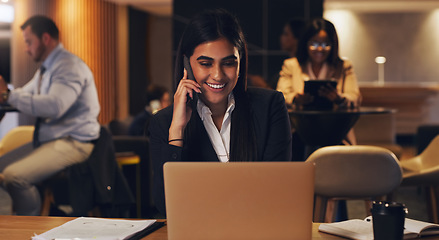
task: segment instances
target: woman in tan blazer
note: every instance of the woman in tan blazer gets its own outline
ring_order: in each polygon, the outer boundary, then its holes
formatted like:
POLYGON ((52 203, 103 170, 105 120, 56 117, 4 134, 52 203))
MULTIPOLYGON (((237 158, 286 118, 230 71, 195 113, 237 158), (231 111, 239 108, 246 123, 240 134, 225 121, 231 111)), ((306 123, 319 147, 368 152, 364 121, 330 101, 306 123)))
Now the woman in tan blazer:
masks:
POLYGON ((337 81, 337 87, 326 86, 321 88, 319 92, 320 95, 327 98, 339 107, 358 107, 361 101, 361 97, 355 73, 354 73, 352 64, 349 60, 341 59, 339 55, 338 38, 334 25, 330 22, 324 19, 316 19, 308 24, 299 42, 297 53, 296 57, 285 60, 281 70, 277 90, 283 92, 286 100, 287 104, 294 104, 295 107, 310 103, 313 100, 311 96, 303 92, 304 86, 304 82, 308 80, 333 80, 337 81))

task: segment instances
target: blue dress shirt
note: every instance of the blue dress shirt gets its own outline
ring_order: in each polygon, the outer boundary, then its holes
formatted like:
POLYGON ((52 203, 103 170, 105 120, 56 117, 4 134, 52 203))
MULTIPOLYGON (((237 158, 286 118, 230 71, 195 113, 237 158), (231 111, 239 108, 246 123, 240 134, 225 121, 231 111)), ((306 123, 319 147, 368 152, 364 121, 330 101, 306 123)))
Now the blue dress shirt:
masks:
POLYGON ((40 70, 37 71, 32 79, 24 86, 11 91, 8 99, 8 103, 16 108, 21 112, 36 117, 42 118, 40 129, 39 138, 40 142, 44 142, 64 137, 71 137, 79 141, 89 141, 99 138, 100 125, 97 119, 100 112, 100 105, 93 75, 90 69, 80 58, 69 52, 60 44, 59 44, 48 56, 42 64, 46 70, 42 76, 40 94, 38 94, 38 79, 40 74, 40 70))

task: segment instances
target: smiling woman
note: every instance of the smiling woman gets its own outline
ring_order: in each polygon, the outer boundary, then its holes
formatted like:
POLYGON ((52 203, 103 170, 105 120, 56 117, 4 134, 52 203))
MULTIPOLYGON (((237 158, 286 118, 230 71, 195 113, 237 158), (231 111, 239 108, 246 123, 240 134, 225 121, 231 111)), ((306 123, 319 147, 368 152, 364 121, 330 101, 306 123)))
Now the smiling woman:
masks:
POLYGON ((174 96, 174 105, 158 112, 152 119, 149 127, 150 147, 151 158, 154 166, 154 190, 156 207, 165 215, 165 209, 163 183, 163 164, 168 161, 219 161, 223 162, 236 161, 291 161, 291 132, 290 123, 284 99, 281 93, 267 89, 247 88, 247 46, 242 30, 235 17, 224 10, 208 10, 193 18, 184 32, 177 51, 175 67, 175 79, 177 87, 174 96), (184 65, 184 60, 187 56, 190 64, 184 65))
POLYGON ((227 108, 228 96, 235 87, 237 82, 239 71, 240 58, 238 50, 225 38, 220 38, 220 39, 210 42, 203 43, 196 47, 193 54, 190 58, 190 60, 196 82, 200 85, 200 89, 203 94, 200 95, 200 99, 211 109, 216 127, 221 131, 222 114, 227 108))

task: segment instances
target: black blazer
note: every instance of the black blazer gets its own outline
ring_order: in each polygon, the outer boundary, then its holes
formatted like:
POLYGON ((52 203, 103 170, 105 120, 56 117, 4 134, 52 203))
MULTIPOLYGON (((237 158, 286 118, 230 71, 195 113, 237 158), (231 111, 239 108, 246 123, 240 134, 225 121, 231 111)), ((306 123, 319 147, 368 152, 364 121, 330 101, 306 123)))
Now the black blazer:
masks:
POLYGON ((83 216, 95 206, 99 206, 102 217, 125 217, 129 216, 129 210, 136 201, 125 178, 121 170, 118 166, 116 160, 112 137, 108 130, 101 126, 100 136, 95 142, 94 148, 88 160, 82 163, 76 164, 68 168, 69 184, 70 188, 70 203, 74 211, 70 216, 83 216))
MULTIPOLYGON (((153 186, 155 205, 161 213, 165 214, 164 188, 163 179, 163 164, 168 161, 219 161, 211 142, 197 111, 193 111, 190 121, 195 121, 196 131, 198 137, 192 142, 182 147, 177 147, 168 143, 169 128, 172 120, 173 110, 173 105, 160 111, 152 117, 149 127, 150 151, 154 174, 154 181, 153 186)), ((284 98, 282 93, 271 90, 259 88, 248 88, 247 92, 249 97, 251 106, 252 120, 254 124, 257 143, 257 151, 258 161, 291 161, 292 152, 292 144, 290 122, 284 98)), ((233 112, 232 114, 232 127, 233 125, 233 112)))

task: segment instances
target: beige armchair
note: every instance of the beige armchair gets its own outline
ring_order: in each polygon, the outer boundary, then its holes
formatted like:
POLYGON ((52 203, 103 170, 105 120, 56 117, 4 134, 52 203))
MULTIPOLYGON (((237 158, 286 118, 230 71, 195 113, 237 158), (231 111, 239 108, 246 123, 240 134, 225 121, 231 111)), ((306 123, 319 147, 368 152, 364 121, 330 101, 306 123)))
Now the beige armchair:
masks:
POLYGON ((439 185, 439 135, 437 135, 420 154, 412 158, 405 160, 400 163, 403 170, 403 180, 402 185, 407 186, 419 186, 425 188, 427 196, 426 198, 427 202, 427 207, 429 215, 431 221, 435 223, 439 223, 438 211, 437 192, 436 192, 439 185))
POLYGON ((312 153, 306 161, 315 163, 315 197, 314 222, 332 222, 334 218, 335 207, 338 200, 362 199, 366 201, 366 210, 370 215, 370 209, 372 205, 372 200, 383 200, 384 196, 388 195, 400 185, 402 178, 402 171, 397 158, 391 151, 381 147, 373 146, 361 146, 357 145, 345 146, 330 146, 321 148, 312 153))

